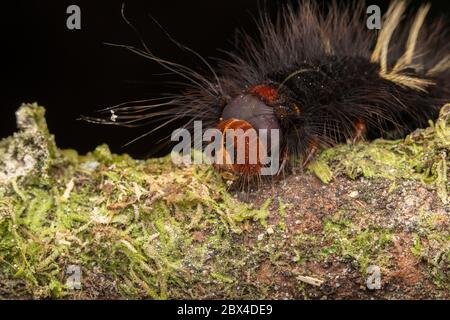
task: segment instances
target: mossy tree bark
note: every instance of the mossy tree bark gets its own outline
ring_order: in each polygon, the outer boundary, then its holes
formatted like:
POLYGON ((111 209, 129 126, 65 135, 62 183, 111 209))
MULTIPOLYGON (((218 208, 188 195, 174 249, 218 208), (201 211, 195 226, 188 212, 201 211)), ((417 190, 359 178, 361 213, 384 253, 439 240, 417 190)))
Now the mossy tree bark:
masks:
POLYGON ((228 192, 226 182, 209 166, 175 166, 169 158, 136 160, 126 155, 113 155, 105 144, 83 157, 75 151, 58 149, 46 125, 43 108, 33 104, 25 104, 17 111, 18 133, 0 142, 0 298, 149 298, 160 299, 183 298, 370 298, 449 298, 450 226, 449 190, 450 130, 450 105, 444 106, 439 119, 427 129, 417 131, 400 141, 382 141, 340 146, 324 151, 310 167, 308 171, 265 186, 251 194, 248 202, 239 201, 239 193, 228 192))

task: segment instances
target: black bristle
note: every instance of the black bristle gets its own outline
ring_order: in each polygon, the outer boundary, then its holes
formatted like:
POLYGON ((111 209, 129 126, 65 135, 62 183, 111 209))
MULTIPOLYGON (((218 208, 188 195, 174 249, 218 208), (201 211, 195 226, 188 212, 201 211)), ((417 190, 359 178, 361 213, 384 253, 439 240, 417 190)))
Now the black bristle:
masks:
MULTIPOLYGON (((119 107, 113 109, 118 121, 99 121, 111 124, 151 124, 154 119, 167 121, 161 125, 170 125, 173 121, 182 119, 185 127, 191 129, 194 120, 202 120, 204 127, 216 127, 221 120, 222 111, 234 98, 244 94, 254 94, 254 87, 266 86, 266 90, 276 90, 276 99, 265 99, 264 94, 259 97, 270 106, 282 132, 281 151, 290 158, 308 158, 313 150, 356 139, 398 138, 418 128, 423 127, 436 118, 440 107, 450 100, 450 45, 449 30, 444 20, 432 22, 423 21, 429 8, 426 6, 402 19, 406 5, 404 1, 394 1, 386 14, 381 31, 369 30, 366 26, 366 6, 361 1, 344 7, 332 2, 325 12, 310 1, 299 1, 297 10, 290 6, 284 6, 275 22, 263 11, 259 25, 260 35, 254 39, 243 33, 236 51, 229 53, 229 61, 220 60, 218 68, 213 68, 193 51, 188 49, 190 53, 195 54, 210 70, 210 75, 202 75, 191 69, 156 57, 148 48, 139 49, 127 46, 122 46, 160 64, 169 70, 178 74, 186 81, 186 89, 180 95, 170 98, 164 106, 119 107)), ((160 129, 154 126, 150 132, 160 129)))

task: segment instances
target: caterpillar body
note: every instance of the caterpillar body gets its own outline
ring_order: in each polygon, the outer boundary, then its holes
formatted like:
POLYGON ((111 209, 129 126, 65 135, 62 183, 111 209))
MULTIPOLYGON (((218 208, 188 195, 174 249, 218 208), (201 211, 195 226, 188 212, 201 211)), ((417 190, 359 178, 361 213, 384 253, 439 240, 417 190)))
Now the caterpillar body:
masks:
MULTIPOLYGON (((188 67, 159 58, 144 44, 142 49, 120 45, 159 64, 185 80, 185 88, 180 94, 154 103, 132 103, 120 105, 103 111, 112 112, 115 119, 87 118, 92 121, 116 125, 151 125, 154 121, 164 119, 163 123, 150 129, 148 135, 178 120, 183 121, 185 128, 192 129, 194 121, 201 120, 205 128, 234 129, 278 129, 280 133, 279 148, 285 171, 295 159, 303 159, 300 163, 304 164, 311 160, 317 150, 347 141, 356 142, 363 139, 398 138, 418 128, 423 127, 436 118, 440 107, 450 100, 450 38, 445 20, 427 21, 430 5, 421 6, 416 13, 406 15, 407 5, 406 1, 393 1, 382 20, 380 31, 369 30, 366 26, 366 6, 362 3, 342 6, 332 1, 325 13, 311 1, 300 1, 296 7, 284 5, 275 21, 262 12, 259 24, 259 34, 256 39, 244 34, 235 51, 228 53, 228 59, 219 61, 215 69, 201 56, 172 39, 181 48, 196 56, 210 71, 204 75, 188 67)), ((226 170, 248 177, 260 175, 261 165, 244 164, 227 166, 226 170)))

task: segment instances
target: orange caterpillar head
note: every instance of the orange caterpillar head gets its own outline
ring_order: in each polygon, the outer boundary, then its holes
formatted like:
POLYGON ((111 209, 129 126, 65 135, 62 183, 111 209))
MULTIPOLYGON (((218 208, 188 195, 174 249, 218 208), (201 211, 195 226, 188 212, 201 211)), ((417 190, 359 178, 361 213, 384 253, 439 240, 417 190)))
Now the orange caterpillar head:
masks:
POLYGON ((271 147, 275 145, 279 145, 279 141, 271 141, 270 136, 270 131, 274 129, 279 129, 279 124, 272 107, 268 105, 276 97, 276 92, 267 86, 258 86, 251 89, 246 93, 240 95, 235 98, 224 108, 219 122, 217 127, 222 133, 222 152, 220 157, 223 157, 223 164, 215 165, 220 169, 224 169, 240 175, 251 176, 255 176, 260 175, 263 165, 261 162, 261 148, 264 148, 264 154, 269 155, 271 147), (259 132, 262 129, 267 130, 267 139, 261 140, 259 132), (232 148, 235 155, 230 155, 226 148, 226 143, 232 143, 232 148), (227 137, 232 137, 232 141, 226 141, 227 131, 231 134, 227 137))

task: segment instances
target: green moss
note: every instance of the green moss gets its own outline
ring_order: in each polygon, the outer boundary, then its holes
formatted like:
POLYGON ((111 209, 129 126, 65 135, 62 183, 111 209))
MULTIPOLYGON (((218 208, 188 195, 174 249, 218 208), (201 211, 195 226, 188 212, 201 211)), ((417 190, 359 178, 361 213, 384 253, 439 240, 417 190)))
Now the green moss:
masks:
POLYGON ((413 238, 413 247, 411 248, 411 252, 418 258, 420 258, 422 256, 423 250, 420 238, 416 233, 413 238))
POLYGON ((342 145, 323 151, 315 161, 309 165, 309 170, 315 174, 325 183, 329 183, 333 177, 342 174, 354 179, 361 176, 369 178, 382 178, 394 181, 400 178, 418 180, 436 188, 441 199, 444 204, 448 203, 448 193, 450 189, 447 165, 450 158, 450 104, 446 104, 441 110, 440 116, 436 123, 425 129, 417 130, 402 140, 393 141, 383 140, 378 140, 371 143, 360 143, 356 145, 342 145))
MULTIPOLYGON (((139 297, 146 296, 157 299, 186 296, 194 284, 209 278, 214 285, 225 286, 238 281, 231 271, 242 259, 233 243, 233 234, 242 234, 245 221, 257 221, 266 227, 269 200, 260 208, 254 209, 229 195, 220 177, 208 166, 178 167, 171 163, 170 157, 145 161, 135 160, 126 155, 112 155, 107 145, 100 146, 93 152, 81 157, 73 150, 57 151, 45 125, 44 109, 35 105, 23 105, 18 112, 19 132, 14 138, 2 141, 3 150, 24 148, 24 140, 32 139, 29 133, 33 132, 35 140, 29 141, 26 152, 38 158, 20 178, 27 182, 18 183, 16 178, 3 181, 1 185, 4 196, 0 203, 0 269, 10 282, 22 281, 26 284, 25 293, 37 297, 61 297, 78 294, 68 289, 64 281, 67 265, 79 265, 83 274, 99 273, 108 274, 117 285, 114 290, 126 297, 139 297), (46 184, 36 177, 37 173, 48 176, 46 184), (212 264, 206 264, 214 253, 217 257, 212 264)), ((15 161, 9 153, 2 154, 1 161, 8 168, 7 161, 15 161)), ((15 174, 14 170, 9 169, 8 174, 15 174)))
POLYGON ((338 218, 333 218, 326 221, 324 227, 324 232, 325 236, 331 243, 330 247, 325 247, 328 253, 333 253, 352 260, 352 264, 360 270, 363 275, 366 274, 369 265, 376 265, 380 267, 387 265, 389 261, 389 250, 391 247, 392 235, 392 231, 388 230, 372 225, 367 226, 363 228, 354 224, 350 221, 343 220, 338 218))
POLYGON ((436 214, 426 215, 421 214, 419 222, 418 232, 413 236, 413 245, 411 249, 412 253, 419 259, 426 264, 429 273, 433 282, 439 287, 445 289, 450 290, 450 268, 450 230, 447 225, 440 225, 440 221, 442 220, 442 213, 436 214))
POLYGON ((330 167, 326 162, 327 161, 313 161, 308 167, 308 169, 316 175, 322 182, 327 184, 331 181, 333 177, 333 173, 330 167))

